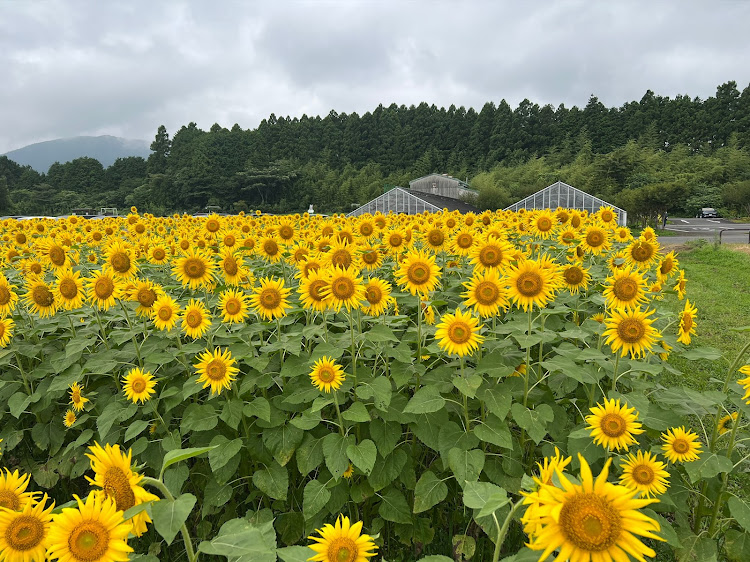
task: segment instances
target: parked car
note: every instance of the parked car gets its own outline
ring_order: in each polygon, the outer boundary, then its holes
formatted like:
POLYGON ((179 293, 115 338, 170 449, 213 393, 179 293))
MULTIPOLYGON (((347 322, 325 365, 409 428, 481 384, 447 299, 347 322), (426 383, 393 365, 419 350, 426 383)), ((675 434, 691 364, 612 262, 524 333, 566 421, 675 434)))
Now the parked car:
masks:
POLYGON ((696 216, 698 218, 717 218, 718 216, 717 211, 713 208, 702 208, 696 216))

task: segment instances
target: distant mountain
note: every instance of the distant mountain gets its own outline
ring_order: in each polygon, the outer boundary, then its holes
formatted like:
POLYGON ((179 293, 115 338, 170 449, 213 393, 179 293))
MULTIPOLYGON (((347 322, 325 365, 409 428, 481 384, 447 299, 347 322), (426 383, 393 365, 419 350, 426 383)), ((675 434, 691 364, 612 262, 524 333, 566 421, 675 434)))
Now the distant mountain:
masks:
POLYGON ((150 143, 144 140, 136 139, 128 139, 107 135, 102 136, 83 136, 53 140, 32 144, 9 152, 4 155, 20 165, 29 165, 38 172, 47 173, 51 165, 56 162, 64 163, 82 157, 89 157, 97 159, 105 168, 113 164, 116 159, 121 157, 136 156, 147 158, 150 153, 150 143))

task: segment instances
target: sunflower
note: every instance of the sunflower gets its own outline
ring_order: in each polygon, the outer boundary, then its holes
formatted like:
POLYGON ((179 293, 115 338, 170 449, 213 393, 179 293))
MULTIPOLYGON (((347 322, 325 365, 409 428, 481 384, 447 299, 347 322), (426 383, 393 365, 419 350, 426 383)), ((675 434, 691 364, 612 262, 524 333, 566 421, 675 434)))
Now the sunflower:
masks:
POLYGON ((420 294, 424 295, 432 291, 437 287, 441 274, 440 268, 435 263, 435 256, 423 251, 417 250, 407 254, 396 272, 396 279, 399 285, 408 289, 412 295, 420 294))
POLYGON ((313 385, 322 391, 328 393, 332 390, 337 390, 345 380, 345 375, 341 366, 337 365, 332 357, 324 356, 314 363, 310 376, 313 385))
POLYGON ((54 297, 54 294, 48 285, 42 280, 38 278, 32 278, 27 284, 27 291, 24 297, 24 301, 27 307, 33 312, 43 318, 54 315, 57 309, 57 304, 54 297))
POLYGON ((686 300, 685 306, 680 316, 680 321, 678 331, 678 341, 686 345, 690 345, 691 341, 691 335, 694 335, 697 324, 695 321, 697 314, 697 308, 691 305, 688 298, 686 300))
POLYGON ((127 399, 134 403, 140 402, 145 403, 155 393, 154 389, 156 385, 153 375, 149 372, 145 372, 140 368, 137 367, 130 370, 123 378, 123 390, 127 399))
POLYGON ((660 283, 664 283, 679 269, 679 263, 673 251, 671 251, 661 259, 659 266, 656 271, 658 280, 660 283))
POLYGON ((108 246, 104 253, 104 267, 112 270, 117 278, 126 279, 133 277, 137 271, 137 265, 132 248, 120 241, 115 241, 108 246))
POLYGON ((160 240, 155 240, 150 247, 147 254, 149 263, 156 265, 165 265, 169 260, 169 254, 166 245, 160 240))
POLYGON ((275 279, 266 277, 260 280, 260 286, 253 289, 253 293, 250 297, 250 303, 253 308, 260 316, 266 320, 270 320, 286 316, 288 310, 291 306, 288 301, 290 289, 284 287, 284 279, 275 279))
POLYGON ((468 282, 462 284, 468 289, 461 296, 465 299, 464 303, 467 307, 471 307, 483 318, 489 317, 497 315, 500 309, 507 310, 509 303, 507 295, 507 290, 501 280, 500 275, 497 269, 487 269, 482 273, 477 272, 468 282))
POLYGON ((159 297, 164 294, 163 289, 149 280, 137 279, 127 292, 129 298, 139 304, 136 310, 137 315, 141 317, 149 317, 152 315, 154 306, 159 297))
POLYGON ((37 243, 36 247, 42 260, 54 269, 70 266, 71 262, 66 250, 65 247, 59 244, 54 239, 48 238, 37 243))
POLYGON ((248 298, 242 290, 228 289, 221 293, 219 301, 219 309, 222 314, 222 321, 226 323, 243 323, 249 314, 249 307, 248 298))
POLYGON ((216 347, 213 352, 206 350, 198 356, 199 362, 194 366, 200 376, 197 381, 198 384, 203 383, 203 388, 211 387, 211 394, 220 394, 223 389, 229 389, 234 380, 239 372, 239 368, 235 366, 236 360, 232 358, 231 352, 227 349, 222 352, 221 348, 216 347))
POLYGON ((350 268, 355 261, 356 256, 355 252, 356 248, 346 240, 333 239, 327 252, 324 256, 330 266, 334 268, 339 268, 346 269, 350 268))
POLYGON ((54 293, 56 302, 58 302, 63 309, 67 310, 72 310, 82 306, 84 298, 84 293, 79 271, 74 272, 69 268, 60 268, 55 271, 56 279, 52 289, 54 293))
POLYGON ((380 244, 366 244, 368 245, 361 246, 358 251, 358 263, 361 268, 369 270, 374 270, 380 267, 383 262, 383 255, 380 244))
POLYGON ((69 388, 70 394, 70 401, 74 409, 79 412, 84 409, 86 403, 90 401, 90 400, 82 395, 83 387, 76 382, 72 384, 69 388))
POLYGON ((514 303, 525 311, 536 305, 540 308, 544 308, 554 297, 555 292, 559 285, 558 275, 549 268, 543 267, 543 263, 533 260, 526 260, 515 266, 509 266, 508 271, 509 294, 514 303))
POLYGON ((11 314, 15 308, 18 300, 18 295, 14 290, 16 287, 10 284, 5 276, 0 272, 0 318, 11 314))
POLYGON ((350 462, 347 468, 342 475, 343 478, 348 479, 349 479, 353 476, 354 472, 354 467, 352 463, 350 462))
POLYGON ((455 314, 447 313, 441 317, 441 322, 436 325, 436 330, 435 337, 438 341, 440 348, 446 351, 450 354, 455 354, 461 357, 474 352, 484 340, 484 337, 479 334, 480 329, 478 319, 469 313, 463 313, 460 309, 456 308, 455 314))
POLYGON ((33 492, 26 492, 30 477, 30 474, 19 475, 18 469, 11 473, 6 467, 4 471, 0 470, 0 510, 3 508, 13 511, 19 511, 24 509, 28 503, 32 501, 33 497, 33 492))
POLYGON ((66 428, 71 428, 75 423, 77 419, 75 411, 72 409, 68 409, 65 414, 63 418, 63 422, 66 428))
POLYGON ((649 269, 653 263, 659 259, 658 253, 659 245, 655 239, 649 240, 642 237, 633 241, 626 249, 626 261, 629 265, 633 265, 639 269, 649 269))
POLYGON ((655 310, 643 311, 634 308, 633 310, 613 310, 610 317, 605 320, 606 329, 603 334, 607 338, 606 343, 610 345, 614 354, 620 350, 623 357, 630 352, 631 358, 636 358, 644 356, 646 352, 651 351, 654 343, 660 336, 659 332, 651 324, 656 320, 648 318, 655 310))
POLYGON ((647 498, 665 493, 668 486, 669 473, 665 469, 664 463, 657 461, 655 456, 648 452, 644 453, 639 450, 635 456, 630 452, 621 465, 623 472, 620 479, 621 484, 631 489, 639 491, 641 495, 647 498))
MULTIPOLYGON (((119 445, 112 445, 106 444, 103 449, 96 441, 94 445, 89 447, 89 452, 85 455, 91 460, 91 468, 95 474, 94 478, 86 477, 90 484, 101 489, 96 494, 114 501, 117 510, 124 512, 133 507, 148 501, 156 501, 158 497, 148 492, 139 484, 143 477, 132 469, 132 451, 128 450, 127 454, 120 449, 119 445)), ((140 537, 147 529, 147 524, 152 521, 145 510, 135 515, 129 522, 132 526, 132 533, 140 537)))
POLYGON ((181 326, 186 335, 194 339, 204 336, 211 326, 211 318, 209 312, 201 300, 191 299, 182 312, 181 317, 181 326))
POLYGON ((615 229, 614 236, 615 240, 619 242, 628 242, 634 239, 629 228, 622 226, 624 227, 619 227, 615 229))
POLYGON ((646 299, 646 282, 645 278, 629 266, 614 271, 612 276, 607 278, 603 294, 607 301, 608 306, 614 308, 623 308, 627 309, 638 308, 646 299))
POLYGON ((472 230, 465 228, 456 232, 450 244, 450 252, 459 256, 469 256, 476 242, 476 238, 472 230))
POLYGON ((636 421, 639 416, 634 407, 629 409, 626 404, 620 405, 620 400, 609 400, 605 397, 603 406, 598 404, 590 409, 593 414, 586 416, 586 422, 590 425, 586 429, 591 430, 591 436, 596 444, 601 445, 607 449, 628 450, 629 445, 635 444, 636 440, 633 436, 643 433, 642 424, 636 421))
POLYGON ((662 446, 662 450, 665 457, 672 463, 683 462, 691 462, 697 460, 701 451, 701 444, 698 440, 698 435, 691 431, 686 431, 684 426, 679 428, 671 428, 666 432, 661 434, 661 438, 664 442, 662 446))
POLYGON ((132 526, 123 519, 122 512, 118 510, 114 501, 99 494, 90 494, 84 503, 78 496, 73 496, 78 504, 78 508, 63 508, 61 513, 54 515, 47 539, 48 549, 47 556, 52 560, 60 559, 66 562, 124 562, 128 560, 128 554, 134 550, 127 545, 127 538, 132 526))
POLYGON ((469 254, 471 258, 471 262, 476 270, 481 271, 488 269, 501 269, 506 267, 513 259, 516 248, 505 239, 487 235, 479 239, 472 248, 469 254))
POLYGON ((563 471, 572 460, 572 457, 568 456, 567 458, 562 457, 557 447, 555 447, 555 455, 550 457, 545 457, 543 462, 537 462, 539 471, 538 483, 550 485, 553 483, 553 476, 556 470, 563 471))
POLYGON ((359 271, 352 267, 344 269, 339 267, 335 267, 326 271, 326 286, 321 288, 320 292, 324 297, 329 307, 338 312, 344 306, 348 311, 361 308, 362 302, 365 299, 363 281, 359 276, 359 271))
POLYGON ((584 291, 588 289, 588 285, 591 280, 591 276, 589 270, 577 264, 573 264, 563 269, 561 278, 563 287, 567 289, 573 295, 577 294, 582 290, 584 291))
POLYGON ((325 273, 319 270, 313 270, 306 276, 302 276, 297 290, 300 297, 300 301, 304 309, 311 309, 319 312, 323 312, 327 310, 328 306, 324 293, 322 291, 328 284, 327 277, 325 273))
POLYGON ((721 418, 718 423, 718 432, 720 436, 732 430, 738 418, 738 413, 736 411, 721 418))
POLYGON ((100 310, 106 310, 115 304, 116 299, 120 298, 122 290, 121 284, 109 270, 98 270, 93 272, 92 277, 86 281, 89 301, 100 310))
POLYGON ((351 524, 349 518, 340 515, 334 526, 327 524, 321 529, 316 530, 320 537, 311 536, 307 537, 317 543, 309 546, 316 554, 307 560, 315 562, 365 562, 376 554, 377 547, 369 535, 361 534, 362 522, 351 524))
POLYGON ((679 270, 679 275, 678 280, 675 286, 674 285, 674 289, 678 294, 679 301, 680 300, 684 299, 686 295, 686 286, 687 280, 684 273, 684 270, 679 270))
POLYGON ((390 253, 395 255, 405 250, 408 245, 407 236, 403 230, 399 228, 395 228, 383 234, 383 240, 387 246, 390 253))
POLYGON ((41 561, 45 559, 47 538, 52 518, 51 512, 54 508, 54 501, 45 509, 49 497, 45 494, 38 502, 29 501, 22 510, 14 511, 0 509, 0 560, 10 562, 26 562, 41 561))
POLYGON ((360 237, 364 239, 368 239, 374 236, 376 226, 374 222, 368 218, 362 218, 355 227, 357 232, 360 237))
POLYGON ((548 239, 553 235, 558 222, 557 218, 551 210, 546 209, 536 212, 531 218, 529 224, 529 230, 531 234, 537 238, 548 239))
POLYGON ((11 318, 0 318, 0 347, 6 347, 10 341, 11 337, 13 336, 13 332, 15 324, 11 318))
POLYGON ((659 500, 635 498, 638 492, 607 482, 611 459, 607 460, 599 476, 594 480, 590 467, 584 457, 579 452, 580 470, 580 484, 575 484, 560 470, 555 471, 561 486, 542 485, 538 493, 538 501, 531 502, 524 517, 526 525, 534 529, 528 544, 532 550, 543 551, 540 560, 546 559, 559 549, 555 560, 567 560, 607 562, 621 562, 630 555, 643 562, 645 556, 655 557, 655 552, 637 539, 636 535, 658 540, 664 540, 655 533, 660 531, 660 524, 638 510, 659 500))
POLYGON ((271 263, 279 262, 282 256, 282 250, 281 246, 276 238, 267 235, 260 240, 256 248, 258 254, 267 261, 271 263))
POLYGON ((579 236, 577 230, 571 227, 564 227, 557 236, 557 240, 564 246, 571 246, 575 243, 579 236))
POLYGON ((436 253, 444 248, 446 241, 446 235, 442 228, 435 226, 430 229, 424 234, 423 239, 427 246, 431 251, 436 253))
POLYGON ((207 288, 213 283, 215 270, 215 265, 211 259, 201 250, 197 249, 192 249, 183 256, 176 259, 172 269, 173 274, 183 285, 193 289, 203 287, 207 288))
POLYGON ((616 223, 618 217, 613 208, 609 206, 601 207, 594 216, 594 217, 602 223, 607 226, 614 226, 616 223))
POLYGON ((237 251, 227 247, 222 249, 219 256, 221 272, 227 285, 239 285, 245 277, 249 274, 249 270, 244 266, 242 257, 237 251))
POLYGON ((599 255, 608 250, 611 246, 611 242, 609 233, 607 230, 596 224, 592 224, 586 228, 582 235, 582 238, 579 247, 583 249, 583 251, 595 255, 599 255))
POLYGON ((297 264, 298 270, 296 277, 301 279, 305 278, 311 274, 311 272, 320 270, 323 266, 323 262, 319 259, 312 256, 310 256, 305 259, 297 264))
POLYGON ((180 314, 180 307, 173 298, 168 295, 161 295, 154 303, 152 308, 151 317, 156 328, 160 330, 171 330, 176 324, 180 314))
POLYGON ((390 283, 377 278, 370 278, 364 286, 364 296, 368 304, 363 307, 362 311, 371 316, 379 316, 385 313, 389 305, 394 299, 390 296, 392 289, 390 283))

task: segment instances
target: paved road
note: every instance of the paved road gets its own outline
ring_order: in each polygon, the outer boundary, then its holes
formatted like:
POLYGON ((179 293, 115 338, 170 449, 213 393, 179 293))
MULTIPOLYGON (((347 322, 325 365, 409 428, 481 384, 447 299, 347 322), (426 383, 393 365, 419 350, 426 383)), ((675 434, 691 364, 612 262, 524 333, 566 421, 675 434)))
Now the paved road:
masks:
POLYGON ((666 229, 675 233, 675 236, 662 236, 659 240, 662 245, 677 245, 702 238, 711 241, 719 239, 720 230, 722 243, 748 243, 750 234, 750 224, 739 224, 720 218, 714 219, 692 218, 674 218, 670 217, 666 229))

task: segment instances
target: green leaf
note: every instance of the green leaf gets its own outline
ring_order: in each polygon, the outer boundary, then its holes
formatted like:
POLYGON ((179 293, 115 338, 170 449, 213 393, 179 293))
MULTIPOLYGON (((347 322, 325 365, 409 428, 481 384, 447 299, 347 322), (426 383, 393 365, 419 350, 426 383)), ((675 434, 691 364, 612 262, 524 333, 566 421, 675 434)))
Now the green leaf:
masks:
POLYGON ((387 492, 381 496, 381 502, 378 513, 385 520, 397 523, 411 524, 412 520, 411 513, 407 502, 402 493, 394 488, 390 488, 387 492))
POLYGON ((290 424, 281 425, 283 426, 268 429, 263 432, 263 443, 281 466, 285 466, 292 458, 296 449, 302 441, 304 437, 304 432, 300 429, 290 424))
POLYGON ((445 400, 434 386, 427 386, 418 390, 410 400, 403 411, 404 413, 415 414, 420 414, 436 412, 445 407, 445 400))
POLYGON ((509 429, 507 423, 496 416, 491 414, 486 419, 484 423, 480 423, 474 427, 473 432, 476 437, 485 442, 493 444, 506 449, 513 449, 512 437, 509 429))
POLYGON ((348 445, 346 449, 346 454, 353 464, 361 470, 367 475, 370 474, 375 463, 377 454, 377 449, 374 443, 370 439, 366 439, 357 445, 348 445))
POLYGON ((25 411, 26 407, 31 403, 31 397, 22 392, 17 392, 11 396, 8 400, 8 405, 10 413, 17 419, 19 418, 21 414, 25 411))
POLYGON ((207 431, 216 427, 218 423, 218 416, 213 406, 209 404, 202 404, 192 403, 187 406, 184 412, 180 428, 182 435, 185 435, 191 432, 207 431))
POLYGON ((331 492, 322 484, 316 480, 311 480, 305 487, 303 494, 303 513, 305 520, 311 519, 320 512, 331 498, 331 492))
POLYGON ((735 519, 746 531, 750 530, 750 507, 743 501, 735 496, 731 496, 728 501, 728 506, 731 514, 735 519))
POLYGON ((702 359, 713 361, 721 358, 722 354, 720 350, 712 347, 700 347, 698 348, 692 348, 680 352, 680 357, 690 361, 702 359))
POLYGON ((537 445, 538 445, 547 433, 546 424, 554 420, 554 413, 551 407, 546 404, 540 404, 533 410, 529 409, 518 403, 514 403, 510 409, 514 419, 523 430, 524 428, 537 445))
POLYGON ((233 429, 237 429, 242 418, 244 404, 242 400, 237 398, 230 398, 224 405, 220 415, 220 419, 233 429))
POLYGON ((306 562, 314 553, 309 547, 297 546, 289 546, 277 550, 276 553, 282 562, 306 562))
POLYGON ((318 467, 322 463, 324 458, 322 445, 324 440, 315 438, 311 435, 307 434, 302 443, 297 449, 296 454, 297 467, 301 474, 305 476, 318 467))
POLYGON ((139 435, 149 426, 149 421, 145 420, 137 420, 130 425, 125 433, 124 441, 128 441, 139 435))
POLYGON ((430 555, 425 557, 420 558, 418 562, 454 562, 453 559, 446 556, 440 555, 430 555))
POLYGON ((242 439, 238 438, 233 440, 228 440, 225 436, 217 435, 211 441, 212 450, 208 454, 209 461, 212 471, 216 472, 227 464, 235 455, 239 454, 242 447, 242 439))
POLYGON ((482 517, 491 514, 508 503, 507 493, 503 488, 487 482, 466 482, 464 489, 463 499, 465 505, 472 509, 479 509, 480 513, 476 517, 482 517))
POLYGON ((463 394, 470 398, 476 398, 476 393, 483 381, 480 375, 472 374, 466 377, 454 376, 452 380, 454 386, 463 394))
POLYGON ((198 550, 206 554, 216 556, 223 556, 232 562, 276 562, 276 544, 275 533, 272 526, 272 521, 258 525, 243 519, 234 519, 225 523, 216 537, 211 542, 205 541, 200 543, 198 550))
POLYGON ((358 401, 353 403, 351 407, 342 413, 342 418, 348 421, 363 423, 372 421, 370 415, 365 405, 361 402, 358 401))
POLYGON ((356 392, 357 396, 365 400, 373 399, 375 407, 379 410, 384 412, 388 411, 389 406, 392 398, 392 387, 391 382, 387 377, 381 376, 370 381, 362 383, 357 387, 356 392))
POLYGON ((734 529, 730 529, 726 531, 724 544, 728 558, 733 562, 745 562, 750 560, 750 533, 746 533, 740 532, 734 529))
POLYGON ((243 413, 244 417, 256 417, 270 423, 271 419, 271 412, 270 405, 267 399, 262 397, 256 397, 252 402, 244 406, 243 413))
POLYGON ((368 480, 374 491, 378 491, 386 487, 400 475, 407 461, 408 457, 405 451, 398 449, 384 459, 378 458, 372 472, 368 478, 368 480))
POLYGON ((396 343, 400 341, 391 329, 381 324, 374 324, 367 330, 366 335, 368 341, 377 342, 384 342, 388 341, 396 343))
POLYGON ((174 500, 161 500, 152 504, 152 512, 154 524, 157 531, 165 540, 168 546, 172 542, 177 533, 186 520, 198 499, 192 494, 187 493, 179 496, 174 500))
POLYGON ((339 479, 348 467, 347 446, 355 444, 354 438, 351 436, 344 437, 337 433, 330 433, 323 438, 323 451, 326 465, 334 478, 339 479))
POLYGON ((501 389, 497 388, 488 387, 479 392, 478 396, 485 404, 487 411, 501 419, 504 419, 510 410, 512 402, 512 396, 507 392, 503 392, 501 389))
POLYGON ((258 470, 253 473, 252 480, 255 486, 261 491, 274 499, 282 500, 286 500, 289 483, 289 477, 287 469, 276 462, 272 461, 262 469, 258 470))
POLYGON ((168 467, 176 463, 211 451, 214 447, 210 446, 209 447, 205 447, 181 449, 175 449, 170 451, 165 454, 162 467, 160 473, 160 478, 168 467))
POLYGON ((463 487, 466 481, 473 482, 478 480, 485 463, 485 455, 483 451, 476 449, 467 451, 457 448, 452 448, 448 453, 448 463, 459 485, 463 487))
POLYGON ((472 536, 461 534, 452 536, 453 551, 459 560, 468 560, 472 558, 476 551, 476 541, 472 536))
POLYGON ((733 464, 729 458, 712 453, 703 452, 698 460, 690 462, 683 463, 684 467, 690 478, 690 481, 694 483, 703 478, 712 478, 721 473, 726 473, 731 472, 733 468, 733 464))
POLYGON ((448 491, 447 485, 430 470, 424 472, 417 482, 414 494, 414 513, 421 513, 435 506, 446 498, 448 491))

